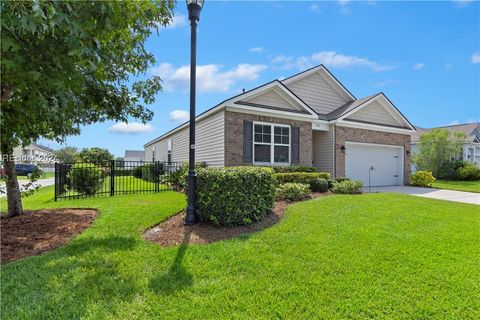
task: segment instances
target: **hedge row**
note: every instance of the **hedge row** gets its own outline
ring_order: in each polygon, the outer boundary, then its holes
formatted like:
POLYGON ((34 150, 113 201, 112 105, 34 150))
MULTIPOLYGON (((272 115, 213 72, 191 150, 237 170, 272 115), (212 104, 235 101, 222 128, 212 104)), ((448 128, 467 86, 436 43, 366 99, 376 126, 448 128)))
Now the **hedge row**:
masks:
POLYGON ((294 172, 292 173, 275 173, 274 175, 276 179, 279 184, 290 183, 299 183, 310 184, 311 181, 318 178, 322 178, 326 180, 330 179, 330 174, 326 172, 294 172))
POLYGON ((228 167, 224 168, 218 168, 200 169, 197 171, 196 186, 197 204, 200 221, 212 223, 216 225, 231 226, 246 225, 260 220, 267 215, 271 213, 274 204, 276 184, 272 168, 252 167, 228 167))

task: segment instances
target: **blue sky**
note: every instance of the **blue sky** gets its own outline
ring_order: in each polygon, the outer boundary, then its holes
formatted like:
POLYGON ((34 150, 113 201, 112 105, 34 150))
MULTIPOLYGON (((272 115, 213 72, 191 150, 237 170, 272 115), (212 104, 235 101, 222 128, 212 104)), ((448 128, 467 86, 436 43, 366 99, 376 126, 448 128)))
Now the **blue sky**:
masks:
MULTIPOLYGON (((358 98, 383 91, 413 124, 425 127, 467 122, 479 120, 480 108, 480 3, 475 1, 401 2, 372 1, 290 2, 276 1, 250 2, 207 1, 201 14, 198 32, 198 75, 197 114, 231 96, 277 78, 282 79, 321 62, 358 98)), ((156 102, 149 107, 156 114, 147 127, 136 123, 124 124, 105 123, 84 127, 81 135, 68 138, 67 145, 79 147, 106 147, 117 156, 122 156, 125 149, 143 149, 143 144, 183 122, 189 107, 188 78, 190 31, 184 2, 179 0, 173 24, 151 37, 145 46, 155 55, 157 62, 146 75, 159 74, 164 80, 164 91, 158 94, 156 102)), ((58 148, 55 143, 42 140, 43 144, 58 148)))

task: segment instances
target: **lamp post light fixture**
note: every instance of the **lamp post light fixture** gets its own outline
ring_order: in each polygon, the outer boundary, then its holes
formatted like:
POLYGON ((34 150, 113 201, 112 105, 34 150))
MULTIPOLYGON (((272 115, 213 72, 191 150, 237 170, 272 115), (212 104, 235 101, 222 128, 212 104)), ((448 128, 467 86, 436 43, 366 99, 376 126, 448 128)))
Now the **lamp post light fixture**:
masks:
POLYGON ((195 225, 198 221, 198 217, 196 205, 196 184, 195 161, 195 118, 196 100, 195 102, 196 94, 196 42, 197 22, 199 21, 200 13, 204 3, 204 0, 187 0, 186 2, 189 14, 189 18, 191 25, 191 50, 190 73, 190 109, 189 132, 189 161, 188 182, 187 209, 185 221, 185 225, 195 225))

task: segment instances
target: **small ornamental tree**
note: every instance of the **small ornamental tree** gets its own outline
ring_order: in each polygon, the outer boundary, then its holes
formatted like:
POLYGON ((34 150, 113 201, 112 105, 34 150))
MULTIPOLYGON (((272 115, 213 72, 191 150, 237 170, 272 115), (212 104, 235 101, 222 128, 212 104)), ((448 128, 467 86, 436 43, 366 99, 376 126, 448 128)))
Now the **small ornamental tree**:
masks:
POLYGON ((113 160, 114 159, 114 155, 110 153, 107 149, 95 147, 91 148, 85 148, 79 153, 78 157, 81 162, 87 162, 97 164, 101 164, 107 161, 113 160))
POLYGON ((53 152, 57 162, 66 163, 73 163, 77 161, 78 159, 78 148, 74 147, 67 146, 54 151, 53 152))
POLYGON ((161 88, 160 79, 156 77, 138 80, 130 77, 144 74, 155 61, 153 55, 146 50, 144 44, 147 39, 159 26, 166 25, 171 21, 175 1, 1 1, 0 5, 1 11, 1 106, 0 118, 1 150, 5 169, 9 217, 23 213, 19 187, 14 167, 13 150, 16 146, 29 144, 42 137, 63 142, 66 136, 79 134, 81 126, 109 120, 126 122, 133 117, 145 123, 152 119, 152 112, 144 106, 153 103, 155 95, 161 88))
POLYGON ((413 160, 419 170, 428 171, 432 172, 433 176, 437 177, 440 171, 448 165, 452 158, 460 157, 462 149, 462 144, 465 139, 465 134, 458 132, 452 133, 445 129, 434 129, 421 135, 418 145, 418 152, 414 155, 413 160))

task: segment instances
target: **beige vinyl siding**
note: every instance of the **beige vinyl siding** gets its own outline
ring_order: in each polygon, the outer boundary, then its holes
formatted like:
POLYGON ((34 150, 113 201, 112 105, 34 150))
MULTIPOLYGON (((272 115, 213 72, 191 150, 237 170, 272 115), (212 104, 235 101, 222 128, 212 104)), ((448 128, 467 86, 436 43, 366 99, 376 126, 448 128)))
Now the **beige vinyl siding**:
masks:
POLYGON ((319 171, 328 172, 333 176, 334 172, 334 126, 330 124, 329 131, 319 131, 313 130, 313 157, 314 165, 319 171))
POLYGON ((345 119, 371 122, 381 124, 397 126, 402 126, 402 124, 393 117, 391 113, 390 113, 377 101, 373 101, 364 107, 360 110, 354 113, 350 116, 345 119))
POLYGON ((319 113, 326 114, 343 105, 349 101, 337 92, 332 85, 326 80, 317 72, 305 78, 292 82, 286 86, 291 90, 309 106, 319 113))
POLYGON ((294 110, 303 110, 303 108, 290 98, 280 93, 273 89, 245 101, 248 102, 263 105, 277 107, 294 110))
POLYGON ((153 159, 153 147, 155 147, 155 160, 158 161, 167 161, 167 146, 168 148, 167 141, 169 139, 165 139, 160 141, 145 148, 145 161, 152 161, 153 159))
MULTIPOLYGON (((224 110, 201 120, 196 123, 196 161, 200 162, 204 161, 210 166, 224 166, 224 138, 225 134, 224 123, 224 110)), ((166 137, 159 141, 145 148, 146 154, 146 160, 151 161, 152 147, 156 146, 156 160, 163 161, 167 161, 167 156, 168 140, 171 139, 172 143, 172 162, 181 162, 188 161, 189 151, 189 128, 187 127, 166 137)))

